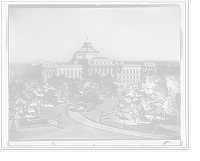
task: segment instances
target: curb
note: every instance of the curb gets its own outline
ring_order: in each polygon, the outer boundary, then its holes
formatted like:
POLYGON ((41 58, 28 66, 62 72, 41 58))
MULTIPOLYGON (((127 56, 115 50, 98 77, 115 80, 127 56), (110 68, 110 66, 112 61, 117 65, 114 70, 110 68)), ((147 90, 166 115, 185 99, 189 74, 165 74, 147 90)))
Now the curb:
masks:
MULTIPOLYGON (((123 130, 127 130, 139 132, 144 132, 150 134, 154 134, 154 132, 153 131, 143 130, 134 129, 129 127, 127 127, 123 130)), ((103 121, 101 124, 108 126, 115 127, 116 128, 123 129, 123 127, 119 125, 115 125, 111 124, 108 123, 103 121)), ((161 132, 156 132, 156 134, 166 135, 179 136, 180 134, 167 133, 161 132)), ((87 119, 92 121, 96 123, 99 123, 99 121, 94 120, 86 116, 81 115, 87 119)))

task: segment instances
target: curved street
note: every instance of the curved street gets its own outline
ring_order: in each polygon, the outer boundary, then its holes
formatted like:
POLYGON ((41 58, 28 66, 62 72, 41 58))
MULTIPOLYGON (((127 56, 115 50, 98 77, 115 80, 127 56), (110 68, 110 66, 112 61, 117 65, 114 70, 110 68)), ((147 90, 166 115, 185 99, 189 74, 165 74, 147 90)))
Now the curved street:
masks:
POLYGON ((147 139, 170 139, 170 136, 161 135, 157 135, 151 134, 132 131, 111 127, 94 122, 99 120, 100 111, 103 111, 105 113, 112 113, 112 108, 114 104, 117 100, 121 99, 121 97, 117 97, 113 98, 105 98, 103 104, 99 105, 97 110, 95 110, 88 112, 74 112, 68 111, 68 117, 65 113, 65 106, 59 106, 54 108, 48 107, 43 108, 43 118, 48 120, 51 123, 56 125, 56 121, 54 120, 60 112, 62 115, 62 129, 55 128, 50 130, 45 130, 43 131, 39 130, 34 132, 32 131, 13 133, 11 133, 10 138, 12 140, 49 140, 53 139, 57 140, 83 140, 106 139, 110 140, 121 139, 119 140, 128 139, 136 140, 147 139))

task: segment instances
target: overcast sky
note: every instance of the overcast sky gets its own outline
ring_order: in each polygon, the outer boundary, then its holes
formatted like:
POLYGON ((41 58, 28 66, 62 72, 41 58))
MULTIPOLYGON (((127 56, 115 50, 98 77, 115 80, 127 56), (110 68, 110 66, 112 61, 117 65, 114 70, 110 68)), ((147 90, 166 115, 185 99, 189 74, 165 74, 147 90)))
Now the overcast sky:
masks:
POLYGON ((122 60, 131 60, 135 61, 140 60, 172 60, 179 61, 180 55, 180 42, 179 7, 174 5, 175 6, 161 7, 145 7, 123 8, 41 8, 10 8, 9 18, 10 36, 10 59, 11 63, 26 63, 52 61, 69 61, 72 57, 75 51, 79 50, 82 46, 87 37, 88 37, 95 49, 103 53, 105 57, 122 60))

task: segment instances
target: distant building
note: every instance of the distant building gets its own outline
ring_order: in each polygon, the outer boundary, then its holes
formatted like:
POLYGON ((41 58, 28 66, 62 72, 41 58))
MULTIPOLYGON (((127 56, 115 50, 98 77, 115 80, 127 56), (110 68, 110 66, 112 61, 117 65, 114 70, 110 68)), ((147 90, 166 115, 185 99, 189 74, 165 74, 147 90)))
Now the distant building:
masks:
POLYGON ((70 62, 56 63, 48 62, 43 64, 43 75, 44 81, 45 81, 53 75, 54 75, 58 76, 63 75, 68 78, 77 78, 81 79, 85 76, 90 76, 93 74, 98 74, 102 76, 109 75, 111 75, 118 82, 121 89, 128 88, 130 88, 134 86, 138 86, 140 82, 140 76, 144 73, 148 72, 155 69, 156 66, 155 63, 149 62, 138 63, 125 61, 119 61, 111 59, 104 57, 103 56, 100 52, 94 49, 88 39, 83 43, 83 44, 82 48, 74 53, 73 57, 70 62))

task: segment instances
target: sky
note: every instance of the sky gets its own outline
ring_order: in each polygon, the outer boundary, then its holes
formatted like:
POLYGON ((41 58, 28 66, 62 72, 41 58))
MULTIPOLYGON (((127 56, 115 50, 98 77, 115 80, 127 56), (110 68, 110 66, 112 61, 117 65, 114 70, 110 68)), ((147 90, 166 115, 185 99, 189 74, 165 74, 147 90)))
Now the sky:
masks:
POLYGON ((180 57, 180 31, 179 8, 176 4, 172 6, 163 7, 143 7, 121 8, 49 8, 11 7, 9 10, 9 31, 10 63, 29 63, 51 61, 53 62, 68 61, 72 58, 73 54, 82 47, 84 41, 88 38, 94 48, 102 53, 106 57, 119 60, 140 61, 148 60, 157 61, 179 61, 180 57))

